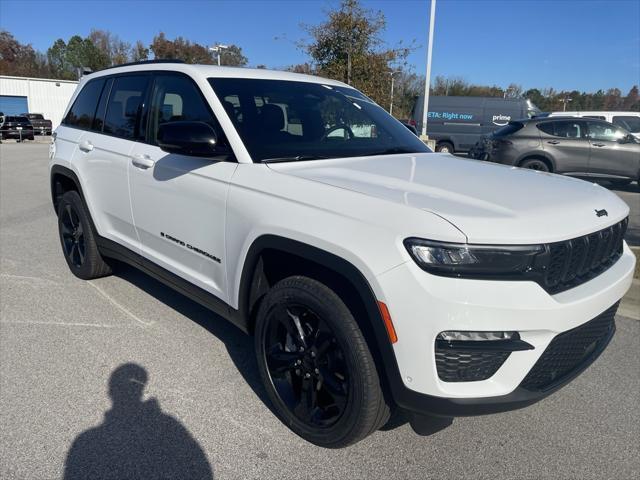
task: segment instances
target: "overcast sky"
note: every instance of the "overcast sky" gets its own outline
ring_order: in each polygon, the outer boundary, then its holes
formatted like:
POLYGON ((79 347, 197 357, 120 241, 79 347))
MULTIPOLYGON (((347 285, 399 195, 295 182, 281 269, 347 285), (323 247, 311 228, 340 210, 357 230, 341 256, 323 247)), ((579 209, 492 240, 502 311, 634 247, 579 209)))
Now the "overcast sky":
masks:
MULTIPOLYGON (((529 87, 584 90, 588 92, 618 86, 625 94, 632 85, 640 83, 640 0, 486 0, 438 0, 437 5, 432 75, 459 76, 473 83, 505 85, 513 82, 529 87)), ((129 43, 139 39, 148 44, 159 31, 164 31, 170 39, 179 35, 202 44, 233 43, 241 46, 251 65, 263 64, 277 68, 306 61, 306 54, 295 47, 295 42, 306 37, 301 24, 317 24, 323 20, 325 11, 340 4, 335 0, 247 0, 225 1, 129 0, 91 1, 49 0, 0 0, 0 28, 10 31, 21 41, 45 52, 57 37, 66 40, 74 34, 87 35, 92 28, 111 30, 129 43)), ((418 47, 408 59, 416 72, 423 73, 425 64, 429 6, 429 0, 371 0, 363 2, 366 7, 384 12, 388 26, 383 36, 389 45, 408 44, 415 40, 418 47)))

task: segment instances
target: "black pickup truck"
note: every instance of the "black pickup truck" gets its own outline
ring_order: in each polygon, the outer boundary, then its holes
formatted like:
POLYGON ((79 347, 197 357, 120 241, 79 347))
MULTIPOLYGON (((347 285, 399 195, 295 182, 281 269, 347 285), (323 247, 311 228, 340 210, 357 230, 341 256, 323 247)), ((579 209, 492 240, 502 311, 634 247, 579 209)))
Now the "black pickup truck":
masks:
POLYGON ((0 116, 0 140, 3 140, 11 138, 19 141, 26 140, 34 140, 34 132, 32 124, 26 116, 0 116))
POLYGON ((44 117, 42 114, 34 113, 24 113, 20 115, 27 117, 30 121, 32 125, 35 134, 46 135, 51 135, 52 131, 52 124, 51 120, 44 119, 44 117))

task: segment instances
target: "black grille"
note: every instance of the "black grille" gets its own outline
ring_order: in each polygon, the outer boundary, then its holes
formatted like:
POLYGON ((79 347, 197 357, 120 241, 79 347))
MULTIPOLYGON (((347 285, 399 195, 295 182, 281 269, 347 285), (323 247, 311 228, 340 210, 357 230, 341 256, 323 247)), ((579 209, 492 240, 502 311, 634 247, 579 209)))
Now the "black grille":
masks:
POLYGON ((618 305, 616 304, 594 319, 580 326, 566 332, 562 333, 555 337, 523 381, 520 386, 528 390, 535 391, 545 390, 551 388, 573 373, 585 367, 595 359, 608 343, 615 330, 615 323, 614 318, 618 305))
POLYGON ((597 276, 617 261, 623 250, 623 240, 629 219, 624 220, 600 231, 581 237, 561 242, 553 243, 548 245, 548 258, 542 285, 549 293, 557 293, 579 285, 597 276))
POLYGON ((511 352, 495 351, 459 350, 447 348, 438 348, 436 345, 435 355, 437 371, 440 379, 447 382, 464 382, 485 380, 491 377, 499 369, 509 356, 511 352))

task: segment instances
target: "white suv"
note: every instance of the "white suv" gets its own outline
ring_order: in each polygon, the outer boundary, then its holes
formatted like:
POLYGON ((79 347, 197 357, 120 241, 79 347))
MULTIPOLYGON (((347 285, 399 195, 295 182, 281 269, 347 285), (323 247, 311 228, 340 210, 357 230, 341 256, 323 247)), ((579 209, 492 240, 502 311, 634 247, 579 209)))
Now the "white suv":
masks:
POLYGON ((81 80, 50 151, 51 187, 63 252, 72 273, 86 280, 110 274, 114 259, 129 262, 254 335, 258 366, 266 390, 281 420, 304 439, 329 448, 354 443, 384 425, 394 408, 441 418, 497 412, 526 406, 562 387, 595 360, 613 336, 615 307, 630 285, 636 259, 623 240, 629 209, 618 197, 599 186, 570 178, 432 153, 407 128, 354 88, 332 80, 284 72, 191 65, 174 62, 148 62, 96 72, 81 80))

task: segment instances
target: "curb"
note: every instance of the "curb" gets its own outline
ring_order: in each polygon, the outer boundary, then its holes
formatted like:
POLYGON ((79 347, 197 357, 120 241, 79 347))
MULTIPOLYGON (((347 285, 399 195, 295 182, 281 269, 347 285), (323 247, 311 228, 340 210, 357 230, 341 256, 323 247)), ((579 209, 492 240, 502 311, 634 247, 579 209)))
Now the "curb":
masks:
POLYGON ((636 265, 634 275, 634 279, 636 279, 640 278, 640 247, 636 246, 630 246, 630 248, 635 255, 636 257, 636 265))

